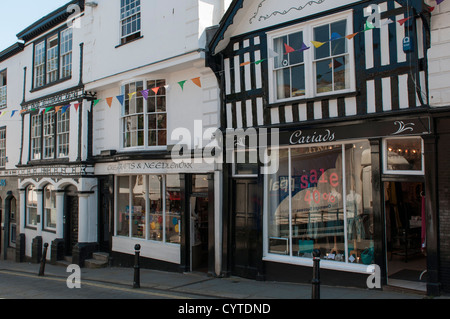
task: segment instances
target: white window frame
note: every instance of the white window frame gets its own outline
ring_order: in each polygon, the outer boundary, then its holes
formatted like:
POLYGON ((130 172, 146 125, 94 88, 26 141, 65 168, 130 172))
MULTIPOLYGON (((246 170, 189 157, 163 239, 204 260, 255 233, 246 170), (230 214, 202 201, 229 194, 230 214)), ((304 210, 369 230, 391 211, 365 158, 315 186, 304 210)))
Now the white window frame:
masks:
POLYGON ((6 108, 7 106, 7 72, 6 70, 2 70, 1 72, 0 70, 0 109, 2 108, 6 108))
POLYGON ((424 143, 423 139, 419 136, 403 136, 401 137, 394 137, 384 138, 382 142, 383 152, 382 151, 383 165, 383 173, 390 175, 409 175, 420 176, 425 174, 425 166, 424 147, 424 143), (388 158, 387 140, 404 140, 406 139, 420 139, 421 143, 421 161, 422 165, 421 170, 389 170, 387 165, 388 163, 388 158))
POLYGON ((6 164, 6 157, 7 159, 6 152, 6 127, 2 127, 1 129, 0 127, 0 168, 5 168, 6 164))
MULTIPOLYGON (((56 219, 56 190, 51 184, 47 184, 42 193, 43 199, 43 205, 44 213, 43 211, 44 217, 44 229, 52 231, 56 230, 56 221, 55 219, 55 222, 54 227, 48 225, 48 214, 49 212, 52 216, 53 214, 55 218, 56 219), (50 197, 54 196, 54 202, 53 200, 54 207, 47 207, 46 204, 47 203, 46 198, 46 193, 50 191, 50 197)), ((52 202, 51 198, 49 202, 52 202)))
POLYGON ((50 37, 46 40, 47 44, 46 45, 46 83, 52 83, 58 80, 59 78, 58 72, 59 68, 58 64, 59 60, 59 40, 57 34, 50 37), (51 46, 52 42, 54 44, 51 46))
POLYGON ((140 0, 121 0, 120 9, 120 35, 121 43, 123 44, 128 43, 127 38, 135 34, 140 33, 142 29, 141 8, 142 4, 140 0), (138 2, 140 3, 131 10, 127 10, 127 6, 134 2, 138 2), (124 26, 126 30, 128 25, 131 25, 131 29, 130 32, 126 31, 124 33, 124 26), (133 26, 134 22, 136 25, 134 29, 133 26), (137 27, 139 23, 139 28, 137 27))
POLYGON ((38 220, 38 213, 37 196, 39 196, 39 195, 34 186, 31 185, 27 187, 26 192, 26 204, 25 202, 26 208, 26 226, 33 227, 33 228, 37 227, 38 223, 37 218, 38 220), (34 193, 36 196, 36 206, 35 206, 29 202, 29 195, 30 191, 34 191, 34 193), (30 223, 30 209, 35 209, 36 213, 36 223, 30 223))
POLYGON ((51 159, 55 157, 55 112, 51 111, 50 112, 46 112, 43 116, 43 152, 42 159, 51 159))
POLYGON ((311 48, 303 51, 304 55, 305 75, 305 95, 281 99, 277 99, 277 94, 276 81, 274 73, 275 67, 273 58, 268 59, 269 101, 271 104, 276 103, 287 102, 336 94, 342 94, 355 92, 356 88, 355 69, 355 61, 354 44, 353 39, 349 40, 344 38, 347 44, 347 52, 349 59, 349 87, 348 89, 317 93, 316 82, 316 73, 314 52, 315 48, 312 44, 314 28, 318 27, 345 19, 347 22, 347 34, 341 34, 342 37, 353 33, 353 11, 351 10, 345 12, 336 14, 306 22, 267 33, 269 52, 274 50, 274 39, 294 33, 299 32, 303 32, 303 42, 311 48))
POLYGON ((35 44, 34 51, 34 60, 33 62, 34 66, 33 71, 34 69, 34 88, 36 88, 41 87, 45 85, 45 80, 46 76, 45 71, 46 59, 45 46, 46 48, 45 41, 41 41, 41 42, 35 44))
POLYGON ((57 158, 64 158, 69 156, 70 142, 70 113, 68 109, 65 113, 59 112, 57 114, 57 158))
POLYGON ((40 160, 42 157, 42 125, 41 116, 40 114, 36 114, 31 116, 31 124, 30 131, 31 129, 30 137, 31 139, 30 144, 31 142, 30 153, 31 151, 30 158, 32 160, 40 160))
MULTIPOLYGON (((121 93, 124 97, 124 103, 122 107, 120 119, 120 135, 121 147, 122 151, 149 150, 166 150, 169 138, 167 134, 168 130, 167 93, 166 89, 164 95, 160 94, 162 87, 161 88, 157 95, 151 95, 154 93, 150 90, 154 87, 148 87, 148 82, 155 81, 164 81, 165 85, 167 83, 166 79, 139 79, 124 83, 121 87, 121 93), (142 97, 143 101, 143 112, 139 113, 124 115, 125 108, 125 104, 128 98, 127 94, 125 92, 125 85, 132 84, 132 83, 143 82, 143 90, 149 90, 148 100, 142 97), (132 146, 127 147, 125 144, 125 121, 128 117, 135 116, 139 115, 141 113, 144 118, 144 126, 143 130, 144 134, 144 145, 132 146), (166 115, 166 129, 158 129, 157 127, 157 132, 165 130, 166 132, 166 141, 164 145, 160 145, 152 146, 149 145, 149 134, 150 130, 149 125, 149 119, 150 115, 166 115), (152 98, 156 98, 159 97, 165 97, 165 112, 158 112, 156 107, 155 112, 149 112, 148 109, 149 100, 152 98)), ((138 92, 131 98, 136 99, 138 94, 138 92)), ((158 136, 157 141, 158 143, 158 136)))
POLYGON ((73 38, 73 28, 68 28, 60 32, 60 77, 62 79, 71 77, 72 73, 72 60, 73 38))

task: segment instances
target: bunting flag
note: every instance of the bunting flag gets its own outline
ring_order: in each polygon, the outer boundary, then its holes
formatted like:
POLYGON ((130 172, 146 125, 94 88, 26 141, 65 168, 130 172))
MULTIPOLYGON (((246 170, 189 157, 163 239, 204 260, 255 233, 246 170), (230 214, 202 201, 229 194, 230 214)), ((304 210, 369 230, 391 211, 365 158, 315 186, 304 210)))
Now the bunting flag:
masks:
POLYGON ((111 108, 113 99, 113 97, 109 97, 105 99, 107 100, 106 101, 109 107, 111 108))
POLYGON ((334 41, 335 40, 341 39, 342 37, 339 33, 333 32, 331 36, 330 41, 334 41))
POLYGON ((6 111, 2 111, 0 114, 0 118, 1 117, 6 114, 6 111))
POLYGON ((10 117, 12 118, 14 115, 16 111, 17 113, 17 110, 13 110, 10 117))
POLYGON ((39 110, 39 114, 43 113, 45 110, 46 109, 42 108, 39 110))
POLYGON ((61 106, 56 106, 55 108, 55 112, 57 112, 63 107, 61 106))
POLYGON ((266 60, 264 59, 260 59, 262 60, 255 61, 255 65, 258 65, 264 61, 266 60))
POLYGON ((295 49, 290 46, 286 44, 284 44, 286 53, 285 54, 291 53, 296 51, 295 49))
MULTIPOLYGON (((201 88, 202 87, 200 77, 195 78, 191 79, 192 82, 196 85, 201 88)), ((250 65, 250 62, 249 63, 250 65)))
POLYGON ((44 114, 50 111, 53 107, 49 107, 45 108, 45 110, 44 114))
POLYGON ((436 2, 439 6, 444 0, 436 0, 436 2))
POLYGON ((297 50, 301 52, 302 51, 304 51, 310 49, 310 47, 306 46, 307 45, 303 42, 302 41, 302 46, 300 50, 297 50))
POLYGON ((148 90, 141 91, 141 93, 144 98, 145 99, 146 99, 147 101, 148 97, 149 90, 147 89, 148 90))
POLYGON ((134 93, 129 93, 128 96, 129 96, 129 100, 131 100, 136 93, 137 92, 132 92, 134 93))
POLYGON ((347 39, 350 40, 354 38, 358 33, 358 32, 351 34, 346 36, 347 39))
POLYGON ((160 88, 161 87, 155 87, 157 88, 152 88, 152 90, 155 94, 156 95, 157 95, 160 88))
POLYGON ((274 58, 279 57, 279 54, 272 49, 269 49, 268 52, 268 57, 270 58, 274 58))
POLYGON ((311 41, 311 42, 315 48, 318 48, 325 44, 326 42, 311 41))
POLYGON ((408 18, 401 19, 397 21, 400 25, 401 26, 405 25, 403 24, 405 23, 413 17, 406 17, 408 18))
POLYGON ((102 100, 98 99, 93 101, 93 106, 95 106, 102 100))
MULTIPOLYGON (((62 109, 61 114, 64 114, 71 105, 69 104, 70 105, 63 106, 62 109)), ((78 106, 75 108, 78 109, 78 106)))
POLYGON ((24 109, 23 109, 18 113, 21 114, 25 112, 27 111, 24 109))
POLYGON ((366 31, 371 30, 375 28, 373 24, 368 21, 367 21, 365 25, 364 31, 366 31))
POLYGON ((178 82, 178 83, 182 90, 184 90, 184 86, 187 81, 185 80, 181 81, 178 82))
POLYGON ((124 101, 124 95, 118 95, 120 96, 116 96, 116 98, 123 107, 124 101))
POLYGON ((82 103, 76 103, 75 105, 74 103, 75 110, 78 111, 79 105, 82 103))
POLYGON ((247 62, 241 63, 240 66, 242 67, 246 65, 248 65, 252 62, 249 61, 247 62))

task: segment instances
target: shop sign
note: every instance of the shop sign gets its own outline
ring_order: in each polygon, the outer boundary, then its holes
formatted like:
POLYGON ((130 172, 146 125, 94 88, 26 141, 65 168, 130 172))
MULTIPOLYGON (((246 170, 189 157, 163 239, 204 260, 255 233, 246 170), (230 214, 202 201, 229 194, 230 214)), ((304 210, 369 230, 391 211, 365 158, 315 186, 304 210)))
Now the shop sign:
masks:
POLYGON ((388 121, 382 120, 365 121, 357 124, 341 125, 332 127, 318 128, 314 129, 308 128, 292 130, 280 130, 280 145, 302 145, 328 143, 333 142, 353 139, 402 136, 411 135, 423 135, 431 133, 430 117, 418 117, 414 118, 393 120, 388 121))
POLYGON ((22 108, 28 110, 45 108, 59 104, 68 104, 71 102, 81 99, 85 97, 85 93, 83 89, 75 89, 68 92, 63 93, 51 96, 46 98, 40 99, 38 101, 34 101, 27 104, 22 108))

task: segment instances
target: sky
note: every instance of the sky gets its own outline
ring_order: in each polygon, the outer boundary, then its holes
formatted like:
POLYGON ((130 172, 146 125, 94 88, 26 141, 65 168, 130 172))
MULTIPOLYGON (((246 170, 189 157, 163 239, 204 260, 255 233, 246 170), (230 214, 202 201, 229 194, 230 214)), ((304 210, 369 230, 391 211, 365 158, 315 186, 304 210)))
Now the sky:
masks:
POLYGON ((70 2, 70 0, 0 0, 0 52, 17 42, 17 34, 41 18, 62 6, 70 2))

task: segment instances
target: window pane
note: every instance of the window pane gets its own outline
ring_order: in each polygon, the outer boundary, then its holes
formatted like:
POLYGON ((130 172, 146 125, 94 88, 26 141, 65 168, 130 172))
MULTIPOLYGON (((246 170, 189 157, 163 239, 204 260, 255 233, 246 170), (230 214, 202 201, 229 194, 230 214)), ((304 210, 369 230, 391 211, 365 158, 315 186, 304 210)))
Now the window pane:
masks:
POLYGON ((348 249, 347 260, 351 263, 357 263, 372 264, 374 242, 373 244, 373 219, 371 175, 371 150, 369 141, 347 145, 345 146, 346 180, 346 197, 348 249))
POLYGON ((149 213, 149 240, 162 241, 163 239, 162 228, 163 222, 162 209, 162 195, 161 191, 162 185, 162 176, 156 175, 150 175, 149 178, 149 200, 150 204, 149 213))
POLYGON ((329 57, 330 55, 330 36, 329 25, 326 25, 315 28, 314 29, 314 41, 320 42, 324 42, 324 44, 318 48, 315 48, 315 59, 319 59, 329 57))
POLYGON ((292 71, 292 97, 299 96, 304 96, 305 94, 305 69, 304 65, 298 65, 300 66, 293 67, 291 73, 292 71))
POLYGON ((166 222, 166 242, 171 243, 180 243, 180 236, 181 228, 180 230, 181 210, 181 187, 179 175, 166 175, 166 214, 165 218, 166 222))
POLYGON ((342 147, 339 145, 316 148, 309 147, 305 148, 295 148, 291 150, 292 162, 291 174, 292 194, 292 234, 293 256, 311 257, 312 248, 321 249, 321 255, 328 259, 345 262, 344 220, 342 192, 342 147))
POLYGON ((289 44, 292 48, 296 50, 295 52, 289 53, 289 65, 293 65, 301 63, 305 62, 304 61, 304 51, 296 51, 301 49, 303 44, 303 33, 301 32, 296 32, 298 33, 290 34, 288 38, 289 40, 289 44))
POLYGON ((335 39, 331 42, 331 55, 336 55, 343 54, 347 52, 347 41, 345 37, 347 33, 347 22, 346 20, 342 20, 331 24, 331 38, 335 39))
POLYGON ((165 146, 167 143, 167 131, 165 130, 159 130, 158 133, 158 145, 161 146, 165 146))
POLYGON ((279 150, 279 169, 277 173, 268 176, 268 233, 269 253, 272 253, 284 255, 289 255, 289 198, 288 165, 288 150, 279 150))
POLYGON ((56 194, 55 190, 53 186, 47 186, 44 191, 44 202, 45 224, 45 228, 56 228, 56 194))
POLYGON ((385 151, 387 154, 387 170, 392 170, 422 171, 422 142, 421 138, 402 138, 400 139, 387 139, 386 143, 387 147, 385 151))
POLYGON ((332 61, 331 59, 328 59, 317 62, 316 63, 316 77, 317 93, 320 93, 329 92, 333 90, 333 66, 332 61))
POLYGON ((117 211, 118 216, 117 217, 117 235, 122 236, 129 236, 129 199, 130 193, 129 176, 122 176, 118 177, 117 211))
POLYGON ((285 53, 285 48, 284 44, 288 43, 287 38, 288 40, 287 36, 285 36, 278 38, 274 39, 274 50, 278 55, 278 56, 274 58, 274 64, 275 68, 280 68, 284 66, 288 66, 287 54, 286 56, 285 53), (284 63, 283 65, 283 61, 287 61, 284 63))
POLYGON ((287 68, 276 71, 276 81, 277 97, 278 99, 282 99, 289 98, 290 96, 291 89, 290 82, 290 68, 287 68))
POLYGON ((144 182, 144 175, 138 176, 131 176, 132 194, 132 207, 131 211, 132 229, 132 237, 137 238, 145 238, 145 232, 146 214, 145 201, 146 192, 144 182))
POLYGON ((37 224, 37 192, 36 192, 34 187, 30 185, 27 189, 27 199, 26 197, 27 203, 27 225, 36 226, 37 224))

